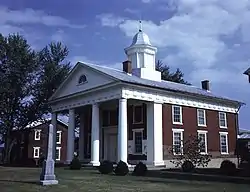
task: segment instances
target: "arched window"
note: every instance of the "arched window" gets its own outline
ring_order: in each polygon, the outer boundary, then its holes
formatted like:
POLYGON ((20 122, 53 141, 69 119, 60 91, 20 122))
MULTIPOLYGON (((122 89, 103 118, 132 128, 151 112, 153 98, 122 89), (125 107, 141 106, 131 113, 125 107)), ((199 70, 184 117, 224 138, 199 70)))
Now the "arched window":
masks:
POLYGON ((87 80, 86 76, 85 75, 81 75, 78 81, 78 84, 82 84, 86 82, 87 80))

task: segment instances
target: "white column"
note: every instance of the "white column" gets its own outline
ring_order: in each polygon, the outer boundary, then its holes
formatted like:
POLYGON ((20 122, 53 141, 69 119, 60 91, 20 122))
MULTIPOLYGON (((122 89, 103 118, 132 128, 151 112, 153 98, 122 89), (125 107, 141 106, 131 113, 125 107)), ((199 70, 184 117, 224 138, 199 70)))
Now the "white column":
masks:
POLYGON ((82 161, 84 160, 84 114, 80 114, 80 121, 79 136, 79 147, 78 145, 79 151, 79 160, 82 161))
POLYGON ((163 138, 163 131, 162 133, 163 128, 162 121, 162 104, 156 103, 148 103, 147 106, 147 163, 153 165, 157 166, 158 165, 164 165, 163 156, 163 141, 162 136, 163 138))
POLYGON ((91 164, 94 166, 98 166, 100 165, 99 156, 100 147, 99 134, 100 125, 99 118, 99 105, 97 104, 93 104, 92 107, 92 121, 91 144, 91 164))
POLYGON ((119 112, 118 129, 118 161, 120 161, 120 160, 126 163, 127 163, 127 144, 128 140, 127 131, 127 99, 122 98, 120 99, 119 100, 119 112))
POLYGON ((58 113, 54 112, 52 114, 51 120, 51 124, 52 124, 54 128, 53 129, 53 144, 52 157, 54 160, 55 161, 56 144, 56 140, 57 126, 57 114, 58 113))
POLYGON ((74 109, 70 109, 69 112, 69 124, 68 129, 67 146, 67 163, 69 164, 72 160, 74 156, 74 151, 75 135, 75 113, 74 109))

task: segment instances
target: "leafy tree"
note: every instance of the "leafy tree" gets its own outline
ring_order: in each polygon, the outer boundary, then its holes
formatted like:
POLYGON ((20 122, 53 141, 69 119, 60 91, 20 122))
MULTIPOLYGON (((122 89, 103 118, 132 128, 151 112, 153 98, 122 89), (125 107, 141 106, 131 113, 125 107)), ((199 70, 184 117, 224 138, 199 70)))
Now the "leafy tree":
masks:
POLYGON ((200 152, 203 147, 204 149, 204 143, 202 143, 202 139, 195 135, 190 135, 188 139, 184 141, 182 146, 175 146, 171 147, 170 152, 172 155, 173 160, 171 162, 177 167, 181 166, 184 162, 188 161, 192 162, 192 163, 195 167, 199 166, 206 167, 210 161, 211 155, 207 154, 201 154, 200 152), (177 148, 180 149, 181 153, 177 155, 174 155, 174 152, 178 151, 177 148))
POLYGON ((64 61, 68 54, 68 49, 60 43, 51 43, 40 51, 33 50, 28 43, 25 38, 24 38, 18 34, 11 34, 6 37, 0 34, 0 132, 4 135, 5 143, 5 162, 9 161, 8 157, 12 140, 11 137, 11 133, 13 129, 21 129, 31 122, 43 119, 43 115, 51 111, 47 103, 48 99, 62 82, 70 70, 70 63, 64 61))
POLYGON ((191 84, 184 80, 184 72, 183 74, 179 68, 176 68, 178 69, 174 72, 170 72, 170 67, 164 64, 161 60, 157 60, 156 65, 156 70, 160 72, 161 72, 161 76, 162 80, 170 81, 183 84, 190 85, 191 85, 191 84))

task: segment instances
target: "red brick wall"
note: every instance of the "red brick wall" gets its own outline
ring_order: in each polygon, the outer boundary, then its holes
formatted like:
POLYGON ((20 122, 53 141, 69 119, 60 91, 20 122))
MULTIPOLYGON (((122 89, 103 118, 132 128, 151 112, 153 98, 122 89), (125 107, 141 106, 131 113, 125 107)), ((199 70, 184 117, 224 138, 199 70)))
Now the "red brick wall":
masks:
MULTIPOLYGON (((212 154, 214 158, 215 157, 220 157, 220 144, 219 131, 228 131, 228 145, 230 154, 234 154, 236 143, 236 136, 237 138, 236 129, 236 124, 235 126, 237 114, 227 113, 227 129, 219 129, 219 118, 218 111, 206 110, 206 121, 207 127, 198 127, 197 122, 197 108, 187 107, 182 106, 182 111, 183 125, 174 125, 172 122, 172 105, 168 104, 163 104, 163 135, 164 155, 164 159, 168 159, 169 157, 168 153, 169 147, 172 147, 172 138, 173 134, 172 129, 175 128, 180 128, 184 129, 184 139, 188 138, 192 133, 192 135, 197 134, 197 130, 207 130, 208 132, 207 136, 208 152, 212 154)), ((144 139, 148 138, 146 134, 147 126, 147 117, 146 104, 143 104, 143 123, 139 124, 133 124, 133 106, 128 104, 128 139, 131 140, 133 139, 133 129, 144 128, 144 139)), ((84 150, 86 153, 87 145, 87 134, 91 134, 91 106, 87 106, 84 110, 85 118, 84 131, 85 129, 84 137, 85 148, 84 150)), ((90 158, 90 154, 85 154, 85 158, 90 158)))
MULTIPOLYGON (((50 121, 49 123, 45 123, 34 128, 30 130, 29 136, 28 153, 28 158, 33 158, 33 147, 40 147, 40 152, 42 152, 46 157, 47 151, 48 133, 48 128, 50 121), (41 129, 41 138, 40 140, 36 140, 34 139, 35 135, 35 129, 41 129)), ((59 162, 64 162, 66 161, 67 151, 67 128, 66 126, 61 124, 62 123, 58 123, 57 126, 57 131, 62 131, 61 140, 61 144, 57 144, 58 147, 61 147, 61 157, 59 162)))
POLYGON ((227 123, 228 129, 223 129, 219 128, 219 116, 218 111, 206 110, 206 121, 207 127, 198 127, 197 122, 197 108, 187 107, 182 106, 182 111, 183 125, 174 125, 172 122, 172 105, 168 104, 163 104, 163 135, 164 155, 164 159, 168 159, 168 153, 169 147, 171 147, 173 142, 172 137, 173 134, 172 131, 173 128, 180 128, 184 129, 184 140, 188 138, 188 136, 192 134, 192 135, 197 134, 197 130, 207 130, 208 132, 207 136, 208 152, 212 154, 214 158, 221 156, 220 151, 220 144, 219 131, 228 131, 228 142, 229 152, 232 156, 235 150, 237 133, 236 135, 236 114, 227 113, 227 123))

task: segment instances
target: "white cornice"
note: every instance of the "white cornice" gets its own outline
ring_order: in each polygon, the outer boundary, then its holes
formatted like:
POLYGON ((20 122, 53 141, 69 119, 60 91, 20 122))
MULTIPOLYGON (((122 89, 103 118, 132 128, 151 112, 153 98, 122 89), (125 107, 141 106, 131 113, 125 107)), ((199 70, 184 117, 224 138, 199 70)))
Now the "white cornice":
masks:
POLYGON ((173 92, 173 94, 169 93, 163 94, 163 93, 151 91, 147 89, 143 89, 135 88, 124 87, 122 90, 122 97, 129 99, 136 99, 146 101, 151 101, 159 103, 165 103, 184 106, 199 108, 213 110, 227 112, 233 113, 237 113, 238 108, 236 106, 232 106, 216 102, 211 102, 200 99, 202 98, 193 99, 186 95, 180 96, 177 93, 176 96, 173 92))
POLYGON ((121 98, 121 88, 117 87, 114 87, 104 90, 97 91, 87 94, 75 96, 64 100, 62 100, 52 104, 52 110, 53 112, 57 112, 74 108, 76 108, 80 107, 97 103, 99 103, 115 99, 117 99, 121 98))

